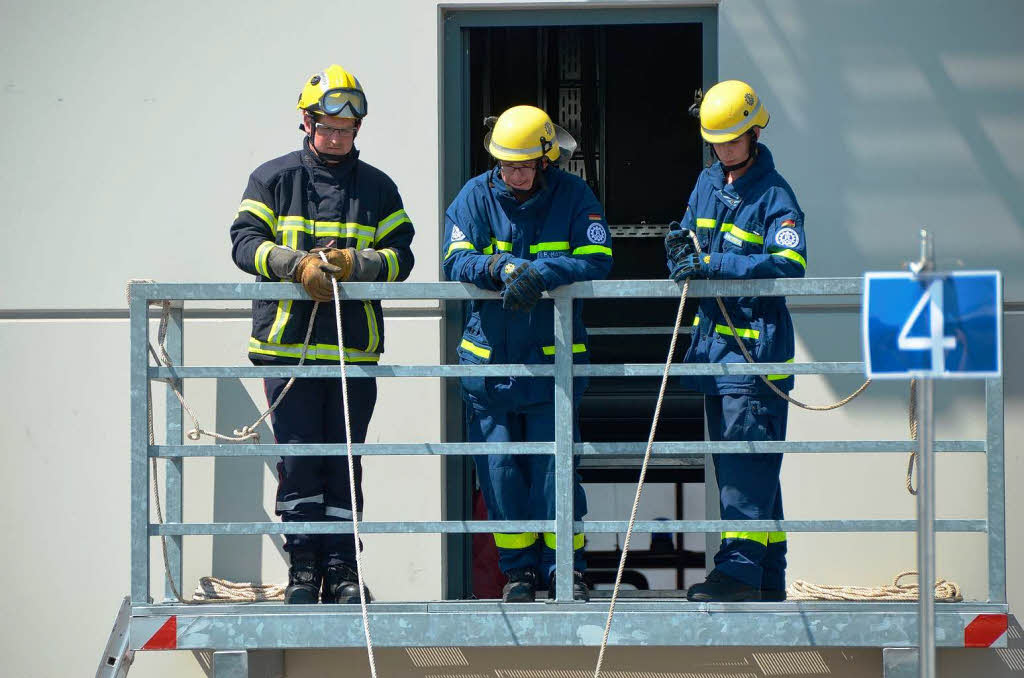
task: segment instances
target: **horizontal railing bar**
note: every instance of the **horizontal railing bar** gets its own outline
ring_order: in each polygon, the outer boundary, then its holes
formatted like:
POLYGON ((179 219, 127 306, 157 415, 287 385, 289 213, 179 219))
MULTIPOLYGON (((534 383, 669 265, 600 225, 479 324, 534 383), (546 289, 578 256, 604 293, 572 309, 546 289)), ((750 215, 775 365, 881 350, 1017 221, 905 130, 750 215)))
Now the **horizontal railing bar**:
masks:
MULTIPOLYGON (((651 456, 663 458, 677 458, 701 456, 708 454, 767 454, 908 453, 917 449, 918 443, 914 441, 681 441, 654 443, 651 456)), ((398 443, 352 444, 354 455, 374 456, 418 455, 422 456, 498 454, 507 455, 537 455, 554 453, 554 442, 508 442, 504 443, 398 443)), ((230 445, 150 445, 149 456, 160 458, 211 457, 347 456, 345 444, 234 444, 230 445)), ((643 455, 647 445, 643 442, 593 443, 587 442, 574 444, 574 454, 589 457, 643 455)), ((935 441, 935 451, 945 453, 985 453, 985 440, 965 440, 961 441, 935 441)))
MULTIPOLYGON (((346 370, 349 377, 456 377, 479 376, 521 376, 554 377, 554 366, 550 364, 492 364, 485 365, 347 365, 346 370)), ((337 365, 274 365, 270 366, 200 366, 150 367, 148 371, 149 378, 172 379, 195 378, 281 378, 286 377, 325 378, 338 376, 337 365)), ((813 362, 809 363, 760 363, 756 364, 728 363, 675 364, 670 369, 670 374, 675 376, 692 375, 704 376, 774 374, 864 374, 864 362, 813 362)), ((603 377, 624 377, 661 376, 664 370, 664 364, 638 364, 576 365, 573 371, 576 376, 603 377)))
MULTIPOLYGON (((849 532, 916 532, 917 520, 889 519, 870 520, 770 520, 636 521, 633 531, 641 533, 711 533, 725 531, 849 532)), ((149 524, 149 536, 170 535, 246 535, 269 534, 352 534, 352 523, 345 521, 325 522, 250 522, 149 524)), ((391 521, 387 522, 360 522, 360 533, 416 534, 429 533, 554 532, 554 521, 442 521, 408 522, 391 521)), ((985 519, 935 520, 935 530, 942 532, 985 532, 988 526, 985 519)), ((603 533, 624 533, 628 526, 628 521, 575 521, 574 532, 603 533)))
MULTIPOLYGON (((691 298, 702 297, 844 295, 861 295, 863 288, 863 278, 792 278, 745 280, 691 280, 688 293, 691 298)), ((131 285, 131 296, 149 300, 250 300, 309 299, 301 285, 294 283, 142 283, 131 285)), ((447 282, 419 282, 375 283, 344 283, 339 286, 339 296, 344 299, 497 299, 497 293, 480 289, 467 283, 447 282)), ((552 297, 595 298, 680 297, 681 285, 669 280, 606 280, 575 283, 545 294, 552 297)))
MULTIPOLYGON (((588 327, 587 332, 589 336, 613 336, 654 335, 672 335, 673 327, 588 327)), ((679 334, 691 334, 693 330, 692 326, 687 327, 680 327, 677 332, 679 334)))

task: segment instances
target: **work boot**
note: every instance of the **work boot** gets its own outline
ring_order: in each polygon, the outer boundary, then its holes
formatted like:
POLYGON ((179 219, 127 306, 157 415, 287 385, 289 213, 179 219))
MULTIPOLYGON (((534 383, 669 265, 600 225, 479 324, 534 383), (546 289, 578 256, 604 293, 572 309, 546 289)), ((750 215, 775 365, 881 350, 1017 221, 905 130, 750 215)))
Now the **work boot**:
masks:
POLYGON ((507 572, 508 582, 503 589, 503 602, 534 602, 535 598, 538 579, 537 570, 533 567, 513 568, 507 572))
POLYGON ((687 600, 697 602, 724 602, 761 601, 761 593, 759 589, 750 586, 738 580, 723 573, 716 568, 711 571, 704 582, 691 586, 687 592, 687 600))
POLYGON ((780 602, 787 600, 787 594, 785 589, 761 589, 761 601, 780 602))
POLYGON ((316 554, 308 552, 295 552, 290 554, 289 582, 285 592, 285 602, 289 604, 314 604, 318 601, 322 578, 322 573, 317 560, 316 554))
MULTIPOLYGON (((581 572, 574 570, 573 575, 573 599, 579 601, 589 601, 589 590, 581 572)), ((550 600, 556 599, 556 577, 552 572, 550 579, 548 598, 550 600)))
MULTIPOLYGON (((358 583, 358 574, 355 569, 344 563, 327 566, 324 573, 323 590, 321 599, 323 603, 336 604, 360 603, 360 599, 358 583)), ((367 602, 371 602, 372 598, 368 589, 364 587, 367 602)))

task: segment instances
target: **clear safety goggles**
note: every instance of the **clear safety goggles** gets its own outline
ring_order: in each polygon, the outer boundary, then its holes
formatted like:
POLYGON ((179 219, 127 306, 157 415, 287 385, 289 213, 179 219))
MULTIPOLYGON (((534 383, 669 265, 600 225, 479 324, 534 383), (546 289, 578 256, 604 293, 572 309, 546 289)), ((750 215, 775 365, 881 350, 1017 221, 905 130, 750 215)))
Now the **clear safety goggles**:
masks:
POLYGON ((334 88, 324 93, 319 102, 320 107, 324 114, 331 116, 362 118, 367 114, 367 102, 364 93, 358 89, 344 88, 334 88))

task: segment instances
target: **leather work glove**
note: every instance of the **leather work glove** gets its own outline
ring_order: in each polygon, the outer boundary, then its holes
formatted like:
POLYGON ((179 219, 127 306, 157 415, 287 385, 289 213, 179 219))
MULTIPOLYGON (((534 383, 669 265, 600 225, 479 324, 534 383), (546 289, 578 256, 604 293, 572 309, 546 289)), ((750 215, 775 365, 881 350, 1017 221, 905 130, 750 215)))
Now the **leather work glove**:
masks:
POLYGON ((691 238, 692 231, 688 229, 678 229, 678 222, 672 222, 669 227, 670 229, 666 235, 664 241, 667 258, 672 262, 674 266, 679 264, 688 256, 695 253, 695 248, 691 238))
POLYGON ((330 247, 321 247, 310 250, 312 254, 324 253, 329 263, 341 269, 341 274, 334 277, 339 281, 358 282, 368 282, 376 280, 381 268, 381 255, 375 250, 371 248, 360 250, 351 247, 342 249, 330 247))
POLYGON ((501 277, 504 283, 505 287, 502 293, 503 309, 511 311, 531 311, 541 298, 545 287, 543 279, 529 261, 521 260, 518 266, 510 261, 504 264, 501 270, 501 277))
POLYGON ((687 278, 710 278, 712 273, 710 266, 710 255, 706 254, 702 255, 690 254, 677 264, 673 266, 670 276, 675 282, 680 282, 687 278))
POLYGON ((293 278, 295 282, 301 283, 308 294, 314 301, 323 302, 333 301, 333 296, 335 280, 342 272, 341 268, 330 263, 325 263, 316 253, 307 253, 297 264, 293 278))

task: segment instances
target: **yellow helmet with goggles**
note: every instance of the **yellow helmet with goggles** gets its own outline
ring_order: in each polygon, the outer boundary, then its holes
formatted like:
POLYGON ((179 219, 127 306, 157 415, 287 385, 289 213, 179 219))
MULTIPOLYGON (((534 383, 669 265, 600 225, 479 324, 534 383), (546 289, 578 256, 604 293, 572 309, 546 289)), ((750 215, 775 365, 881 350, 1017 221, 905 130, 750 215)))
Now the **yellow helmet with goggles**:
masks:
POLYGON ((488 153, 498 160, 515 162, 541 158, 542 156, 553 162, 570 157, 576 147, 576 142, 568 132, 552 122, 548 114, 539 108, 527 105, 520 105, 508 109, 499 116, 484 141, 488 153))
POLYGON ((306 82, 300 94, 297 105, 297 109, 324 115, 360 119, 367 115, 367 104, 365 95, 357 78, 339 65, 333 64, 322 71, 311 76, 306 82))
POLYGON ((755 127, 765 128, 769 121, 769 115, 753 88, 745 82, 734 80, 726 80, 715 85, 706 92, 700 104, 700 121, 702 138, 709 143, 724 143, 738 138, 755 127))

